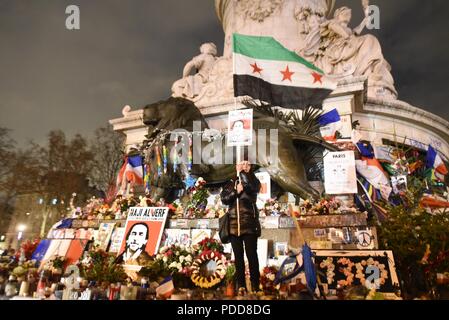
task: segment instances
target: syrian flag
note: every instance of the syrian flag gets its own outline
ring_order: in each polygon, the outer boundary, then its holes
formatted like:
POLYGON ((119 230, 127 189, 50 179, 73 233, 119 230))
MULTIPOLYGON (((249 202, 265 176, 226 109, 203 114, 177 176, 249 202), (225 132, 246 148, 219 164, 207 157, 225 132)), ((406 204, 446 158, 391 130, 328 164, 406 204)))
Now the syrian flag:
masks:
POLYGON ((434 169, 434 176, 440 180, 444 180, 444 176, 448 174, 448 171, 443 161, 436 151, 433 147, 429 145, 426 158, 426 167, 429 168, 434 169))
POLYGON ((336 83, 325 76, 324 72, 295 53, 285 48, 272 37, 260 36, 250 36, 238 34, 233 34, 234 85, 234 97, 247 96, 267 102, 273 105, 289 108, 304 108, 308 106, 321 106, 322 102, 336 87, 336 83))
POLYGON ((322 136, 324 140, 329 141, 335 141, 336 139, 336 135, 337 131, 341 129, 342 125, 340 116, 336 108, 322 115, 318 118, 318 121, 320 125, 320 131, 322 136))
POLYGON ((356 160, 356 168, 358 173, 362 176, 375 188, 381 191, 384 185, 390 186, 390 181, 378 160, 374 158, 375 159, 356 160))
POLYGON ((125 160, 123 165, 119 172, 117 179, 117 185, 120 191, 124 192, 126 185, 127 181, 133 185, 143 185, 144 182, 143 177, 143 160, 141 155, 136 155, 134 156, 129 156, 125 157, 125 160))

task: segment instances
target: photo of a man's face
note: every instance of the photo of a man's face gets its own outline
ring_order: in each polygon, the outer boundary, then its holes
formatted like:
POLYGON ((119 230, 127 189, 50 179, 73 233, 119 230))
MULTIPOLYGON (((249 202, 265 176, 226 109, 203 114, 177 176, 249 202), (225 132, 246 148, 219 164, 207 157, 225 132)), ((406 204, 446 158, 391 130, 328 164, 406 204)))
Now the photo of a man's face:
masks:
POLYGON ((144 250, 148 240, 148 227, 144 224, 135 224, 130 230, 127 236, 126 245, 126 247, 135 252, 136 251, 140 249, 144 250))

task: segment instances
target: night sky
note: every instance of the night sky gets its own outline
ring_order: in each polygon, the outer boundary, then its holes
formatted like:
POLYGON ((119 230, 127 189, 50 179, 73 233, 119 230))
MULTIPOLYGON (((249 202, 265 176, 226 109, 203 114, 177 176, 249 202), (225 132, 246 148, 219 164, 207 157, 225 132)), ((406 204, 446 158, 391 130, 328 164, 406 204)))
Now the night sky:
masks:
MULTIPOLYGON (((198 48, 202 43, 211 41, 217 44, 221 54, 223 46, 223 32, 214 12, 214 0, 126 0, 79 0, 75 1, 55 0, 0 0, 0 127, 13 128, 13 137, 22 145, 30 139, 40 143, 45 141, 47 133, 53 129, 63 129, 69 136, 79 132, 89 137, 95 128, 106 125, 109 119, 120 117, 123 106, 128 104, 135 108, 168 97, 172 83, 181 77, 183 65, 193 56, 198 54, 198 48), (81 10, 81 30, 71 32, 65 28, 65 7, 71 4, 78 4, 81 10)), ((384 54, 391 65, 400 99, 449 119, 447 104, 449 96, 447 75, 449 70, 449 1, 445 0, 371 0, 381 8, 381 30, 368 31, 378 37, 383 47, 384 54)), ((348 4, 353 10, 353 26, 358 25, 362 18, 360 0, 337 0, 337 7, 348 4)))

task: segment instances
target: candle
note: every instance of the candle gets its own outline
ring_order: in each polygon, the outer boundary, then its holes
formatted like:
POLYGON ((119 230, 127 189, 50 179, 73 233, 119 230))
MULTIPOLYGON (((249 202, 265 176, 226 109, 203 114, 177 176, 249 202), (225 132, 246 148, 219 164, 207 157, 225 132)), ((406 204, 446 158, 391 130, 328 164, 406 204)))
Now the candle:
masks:
POLYGON ((25 297, 28 296, 29 292, 29 285, 28 281, 22 281, 19 292, 19 296, 25 297))

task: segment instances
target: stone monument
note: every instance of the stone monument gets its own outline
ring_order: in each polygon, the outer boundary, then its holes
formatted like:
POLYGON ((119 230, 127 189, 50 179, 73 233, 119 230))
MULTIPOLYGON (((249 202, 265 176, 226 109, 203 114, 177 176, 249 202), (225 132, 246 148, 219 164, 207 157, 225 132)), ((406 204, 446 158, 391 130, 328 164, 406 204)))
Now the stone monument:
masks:
MULTIPOLYGON (((218 56, 215 44, 208 43, 201 46, 200 54, 187 62, 179 80, 175 81, 172 87, 173 96, 186 98, 194 102, 206 119, 211 129, 224 129, 227 125, 227 111, 235 109, 233 89, 232 45, 231 41, 233 33, 252 35, 272 36, 288 49, 296 52, 325 71, 328 75, 338 80, 338 87, 323 103, 323 110, 337 108, 343 123, 342 136, 349 139, 352 131, 352 122, 356 121, 360 123, 359 130, 363 139, 368 140, 375 144, 383 144, 399 141, 423 150, 430 144, 442 154, 446 161, 449 156, 449 123, 444 119, 397 99, 397 93, 390 71, 390 66, 383 55, 381 45, 377 39, 366 30, 369 0, 361 0, 360 8, 353 8, 365 12, 365 18, 354 30, 348 26, 352 16, 351 9, 338 6, 338 0, 215 0, 215 11, 225 33, 223 56, 218 56)), ((123 118, 111 120, 115 130, 125 132, 128 145, 142 143, 147 130, 142 122, 143 110, 132 110, 127 107, 123 118)), ((238 108, 245 108, 240 103, 238 108)))

